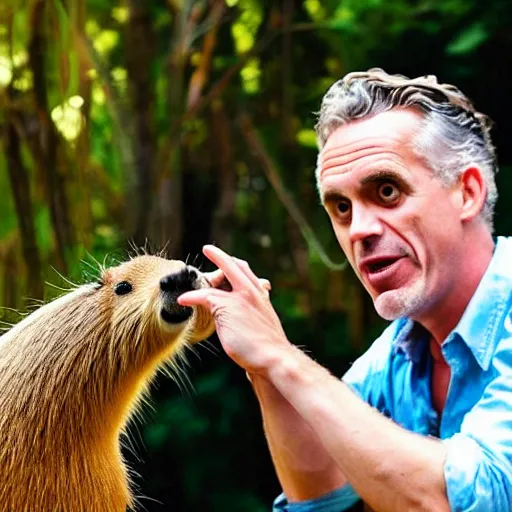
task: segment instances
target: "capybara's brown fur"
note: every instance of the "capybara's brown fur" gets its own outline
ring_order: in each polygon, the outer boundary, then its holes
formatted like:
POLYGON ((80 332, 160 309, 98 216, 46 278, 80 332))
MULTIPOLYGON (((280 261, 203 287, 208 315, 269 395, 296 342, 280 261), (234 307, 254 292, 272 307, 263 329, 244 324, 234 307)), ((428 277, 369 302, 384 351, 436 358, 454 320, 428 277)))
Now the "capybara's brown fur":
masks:
POLYGON ((204 339, 213 332, 212 317, 202 309, 183 308, 176 303, 177 296, 188 289, 208 286, 205 277, 182 262, 144 255, 104 271, 99 282, 83 286, 37 310, 0 338, 0 512, 123 512, 134 505, 128 473, 121 456, 119 437, 139 403, 157 369, 188 343, 204 339))

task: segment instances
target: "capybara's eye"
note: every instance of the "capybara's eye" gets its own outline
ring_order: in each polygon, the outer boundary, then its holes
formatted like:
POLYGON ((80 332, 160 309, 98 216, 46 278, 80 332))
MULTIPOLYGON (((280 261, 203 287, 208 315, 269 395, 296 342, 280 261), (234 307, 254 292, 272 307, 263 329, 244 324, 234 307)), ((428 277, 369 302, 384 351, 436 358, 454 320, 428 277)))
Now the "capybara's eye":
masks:
POLYGON ((128 293, 132 291, 132 286, 129 282, 125 281, 123 281, 115 285, 115 293, 118 295, 123 295, 128 293))

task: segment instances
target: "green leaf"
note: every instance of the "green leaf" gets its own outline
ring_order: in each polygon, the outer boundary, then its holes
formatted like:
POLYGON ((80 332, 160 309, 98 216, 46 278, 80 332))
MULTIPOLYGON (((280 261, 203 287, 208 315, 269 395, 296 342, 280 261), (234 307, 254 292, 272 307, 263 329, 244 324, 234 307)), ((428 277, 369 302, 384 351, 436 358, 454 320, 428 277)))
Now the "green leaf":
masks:
POLYGON ((450 55, 463 55, 471 52, 475 50, 488 39, 489 33, 481 23, 477 22, 461 32, 451 43, 449 43, 446 49, 446 53, 450 55))
POLYGON ((302 129, 297 133, 296 138, 298 144, 302 146, 317 149, 316 132, 312 129, 302 129))

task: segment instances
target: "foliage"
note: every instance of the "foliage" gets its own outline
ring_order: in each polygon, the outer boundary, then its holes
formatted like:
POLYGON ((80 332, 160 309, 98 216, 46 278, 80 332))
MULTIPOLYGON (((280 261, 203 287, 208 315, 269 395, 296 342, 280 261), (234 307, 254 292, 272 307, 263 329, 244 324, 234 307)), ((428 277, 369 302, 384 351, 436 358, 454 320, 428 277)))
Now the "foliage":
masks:
MULTIPOLYGON (((458 84, 497 124, 495 136, 502 170, 498 178, 502 198, 498 205, 497 232, 510 232, 511 147, 508 143, 507 109, 512 37, 507 25, 512 6, 503 1, 449 0, 437 3, 431 0, 312 0, 272 2, 261 0, 115 0, 5 0, 0 8, 0 184, 5 195, 0 203, 0 304, 24 309, 25 297, 49 299, 58 292, 42 283, 66 284, 53 269, 75 281, 85 280, 83 259, 125 258, 129 240, 140 246, 148 239, 155 248, 167 245, 171 257, 195 259, 204 243, 213 241, 249 262, 258 274, 272 279, 273 298, 290 338, 339 375, 382 327, 351 271, 336 266, 344 261, 317 198, 313 177, 316 155, 313 128, 321 97, 329 85, 348 71, 376 66, 410 75, 437 74, 442 81, 458 84)), ((202 346, 190 359, 189 377, 195 389, 183 392, 169 379, 159 378, 153 394, 157 406, 144 425, 131 427, 137 456, 128 454, 137 473, 145 510, 266 510, 279 489, 265 445, 257 404, 243 373, 227 360, 213 339, 214 355, 202 346)))

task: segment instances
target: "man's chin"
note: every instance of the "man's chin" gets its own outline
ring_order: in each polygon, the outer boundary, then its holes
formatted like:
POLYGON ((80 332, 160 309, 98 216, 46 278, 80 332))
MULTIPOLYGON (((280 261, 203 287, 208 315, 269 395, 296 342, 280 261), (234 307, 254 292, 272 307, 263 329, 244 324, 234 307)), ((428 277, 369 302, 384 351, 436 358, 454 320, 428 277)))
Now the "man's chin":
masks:
MULTIPOLYGON (((379 316, 388 321, 392 321, 400 318, 412 316, 420 306, 422 302, 422 293, 413 293, 413 290, 405 289, 400 289, 387 291, 380 294, 374 299, 374 306, 379 316)), ((419 290, 414 291, 419 292, 419 290)))
POLYGON ((397 319, 402 317, 401 310, 393 305, 391 305, 386 302, 376 300, 374 303, 375 309, 379 316, 388 321, 393 321, 397 319))

